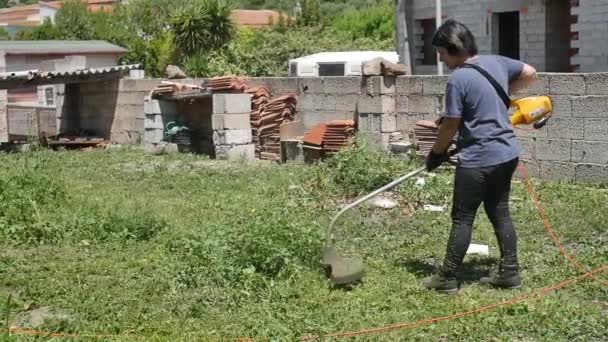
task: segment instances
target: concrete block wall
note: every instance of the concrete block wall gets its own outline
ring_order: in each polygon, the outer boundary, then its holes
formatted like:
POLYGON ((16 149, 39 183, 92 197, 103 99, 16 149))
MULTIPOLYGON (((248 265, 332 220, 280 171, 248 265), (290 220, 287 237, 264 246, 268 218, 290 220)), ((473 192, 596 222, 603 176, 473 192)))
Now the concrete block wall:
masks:
POLYGON ((245 94, 214 94, 212 100, 212 112, 211 121, 213 133, 213 145, 215 149, 215 155, 217 159, 238 160, 251 160, 255 159, 255 146, 253 143, 252 132, 250 123, 251 101, 251 95, 245 94))
POLYGON ((608 46, 605 44, 608 39, 608 2, 603 0, 580 0, 577 7, 572 7, 572 15, 576 20, 571 25, 571 31, 576 33, 575 38, 571 43, 571 48, 578 49, 578 53, 571 58, 572 65, 579 65, 577 71, 584 72, 591 72, 604 71, 608 70, 608 46))

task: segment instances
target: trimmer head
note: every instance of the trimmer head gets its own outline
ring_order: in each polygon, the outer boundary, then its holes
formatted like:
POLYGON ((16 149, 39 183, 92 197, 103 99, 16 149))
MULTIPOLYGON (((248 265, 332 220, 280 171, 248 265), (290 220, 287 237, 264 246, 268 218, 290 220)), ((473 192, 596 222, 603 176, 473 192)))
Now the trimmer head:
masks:
POLYGON ((323 248, 323 257, 322 264, 326 272, 327 276, 334 285, 342 286, 357 283, 361 281, 365 275, 365 268, 362 259, 345 257, 338 255, 337 252, 333 246, 323 248))

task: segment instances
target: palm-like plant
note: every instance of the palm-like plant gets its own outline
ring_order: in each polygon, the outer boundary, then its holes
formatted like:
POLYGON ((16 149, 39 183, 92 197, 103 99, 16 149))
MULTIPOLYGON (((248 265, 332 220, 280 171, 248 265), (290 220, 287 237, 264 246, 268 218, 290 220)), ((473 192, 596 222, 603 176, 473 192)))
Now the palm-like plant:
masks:
POLYGON ((235 27, 231 20, 230 15, 233 8, 231 2, 222 0, 197 0, 192 5, 183 7, 174 14, 171 19, 171 29, 174 35, 176 44, 183 55, 188 56, 195 54, 204 53, 221 47, 227 44, 232 38, 235 31, 235 27))

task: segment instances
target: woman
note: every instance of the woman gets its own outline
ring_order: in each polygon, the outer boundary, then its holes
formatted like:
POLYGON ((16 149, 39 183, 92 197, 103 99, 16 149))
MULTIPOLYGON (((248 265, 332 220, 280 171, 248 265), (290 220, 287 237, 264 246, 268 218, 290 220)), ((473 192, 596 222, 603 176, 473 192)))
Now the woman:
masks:
POLYGON ((488 72, 506 92, 511 93, 523 88, 536 79, 536 70, 527 64, 506 57, 490 55, 479 55, 474 37, 467 27, 455 20, 448 20, 436 31, 432 42, 439 52, 441 61, 453 70, 446 87, 446 112, 441 121, 438 138, 426 160, 427 170, 431 172, 447 160, 447 150, 456 132, 460 133, 457 145, 460 150, 459 162, 455 172, 452 213, 452 226, 444 262, 438 273, 422 282, 427 289, 450 292, 459 290, 455 272, 460 268, 470 243, 473 223, 479 206, 483 203, 486 212, 494 228, 500 249, 501 258, 497 273, 491 277, 480 279, 482 283, 501 288, 517 288, 521 286, 517 253, 517 236, 509 211, 509 199, 512 177, 518 163, 520 148, 510 122, 507 107, 489 80, 476 69, 462 66, 474 64, 488 72))

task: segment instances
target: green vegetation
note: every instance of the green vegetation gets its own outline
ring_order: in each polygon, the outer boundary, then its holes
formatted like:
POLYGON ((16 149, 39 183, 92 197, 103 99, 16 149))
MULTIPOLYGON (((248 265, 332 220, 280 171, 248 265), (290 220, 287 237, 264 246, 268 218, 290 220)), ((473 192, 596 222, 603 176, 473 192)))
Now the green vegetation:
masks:
MULTIPOLYGON (((231 9, 238 7, 255 8, 267 8, 270 3, 265 1, 237 2, 218 0, 173 1, 169 0, 133 0, 111 12, 88 13, 85 4, 77 0, 70 0, 58 11, 54 23, 47 21, 39 27, 18 32, 15 39, 49 40, 54 39, 105 40, 128 49, 128 53, 120 62, 142 64, 148 75, 152 77, 161 77, 168 63, 179 65, 192 77, 208 77, 232 74, 252 76, 286 76, 288 72, 288 60, 308 54, 324 51, 373 50, 393 50, 394 5, 388 0, 360 1, 351 2, 343 1, 333 2, 310 0, 301 1, 301 12, 295 21, 287 19, 294 11, 286 10, 276 26, 264 29, 236 28, 229 18, 231 9), (335 9, 329 12, 327 5, 335 9)), ((276 9, 284 8, 289 2, 276 2, 276 9)))
MULTIPOLYGON (((422 204, 449 205, 452 180, 450 170, 428 178, 426 185, 416 185, 414 180, 397 188, 398 209, 385 210, 365 206, 346 215, 337 225, 338 249, 345 254, 365 257, 369 275, 363 285, 350 290, 331 289, 318 265, 323 232, 330 219, 346 201, 420 165, 413 162, 401 162, 359 146, 315 166, 277 165, 266 163, 224 163, 190 155, 152 157, 133 149, 86 152, 53 152, 41 150, 23 154, 0 155, 0 311, 3 324, 51 332, 119 336, 101 338, 116 341, 146 340, 161 341, 219 340, 247 336, 292 342, 302 335, 349 331, 438 317, 474 309, 524 295, 580 275, 564 258, 549 239, 523 184, 515 183, 512 210, 518 229, 525 287, 517 291, 501 291, 484 288, 475 281, 492 270, 498 254, 492 228, 481 210, 472 241, 490 245, 490 257, 467 256, 463 273, 464 287, 456 296, 445 296, 421 289, 418 283, 440 263, 449 230, 449 213, 423 212, 422 204), (44 307, 63 313, 34 326, 31 315, 44 307)), ((555 293, 467 317, 357 338, 362 341, 395 340, 561 340, 600 341, 608 339, 608 288, 587 279, 555 293)), ((608 264, 608 248, 604 214, 608 209, 608 193, 605 188, 563 183, 536 183, 557 235, 575 258, 589 270, 608 264)), ((28 336, 11 335, 10 341, 31 340, 28 336)))

